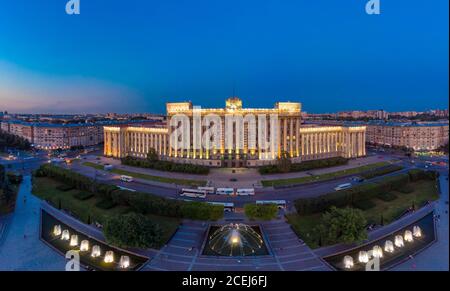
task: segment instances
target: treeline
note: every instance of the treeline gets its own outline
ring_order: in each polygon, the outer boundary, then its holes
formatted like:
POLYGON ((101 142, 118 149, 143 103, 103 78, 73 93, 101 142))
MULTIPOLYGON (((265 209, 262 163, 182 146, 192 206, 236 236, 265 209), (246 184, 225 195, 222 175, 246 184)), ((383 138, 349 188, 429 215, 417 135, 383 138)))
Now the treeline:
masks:
POLYGON ((176 163, 169 161, 156 160, 146 159, 141 159, 129 156, 121 159, 122 164, 125 165, 144 168, 148 168, 163 171, 185 173, 194 174, 198 174, 207 175, 209 172, 209 168, 205 166, 189 164, 182 164, 176 163))
POLYGON ((5 151, 8 147, 14 148, 20 150, 27 150, 31 149, 31 145, 29 141, 23 138, 9 133, 2 130, 0 130, 0 151, 5 151))
POLYGON ((295 172, 306 171, 316 169, 331 167, 335 166, 344 165, 348 163, 348 159, 341 157, 335 157, 331 158, 318 160, 305 161, 298 163, 290 164, 288 170, 280 169, 280 165, 273 165, 263 166, 258 168, 260 174, 274 174, 286 172, 295 172))
POLYGON ((336 191, 316 197, 304 198, 298 199, 294 201, 295 206, 298 214, 303 215, 308 214, 319 213, 329 209, 331 206, 342 207, 348 206, 353 207, 363 201, 366 201, 379 195, 394 190, 402 190, 403 187, 407 187, 410 182, 426 179, 434 180, 438 177, 438 173, 433 171, 425 171, 418 169, 413 169, 407 173, 385 178, 380 182, 367 183, 344 190, 336 191))
POLYGON ((133 212, 144 214, 150 214, 180 218, 185 218, 197 220, 216 220, 223 217, 223 206, 209 204, 201 202, 190 202, 172 199, 168 199, 147 193, 129 191, 120 189, 114 185, 106 184, 97 182, 85 176, 66 169, 61 168, 51 164, 45 164, 35 171, 35 177, 49 177, 59 181, 77 189, 91 192, 97 196, 103 198, 103 201, 109 201, 115 205, 129 206, 133 212))
POLYGON ((15 184, 19 184, 22 180, 22 175, 18 173, 12 172, 7 172, 4 166, 0 164, 0 210, 5 207, 6 213, 14 209, 15 199, 17 192, 17 187, 12 186, 15 184))

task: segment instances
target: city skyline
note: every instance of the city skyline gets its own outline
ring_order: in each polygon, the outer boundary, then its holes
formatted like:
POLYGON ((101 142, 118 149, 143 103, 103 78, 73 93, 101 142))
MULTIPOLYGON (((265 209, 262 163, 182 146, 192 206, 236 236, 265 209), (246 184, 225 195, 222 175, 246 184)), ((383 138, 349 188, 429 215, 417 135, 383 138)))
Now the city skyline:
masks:
POLYGON ((439 108, 448 108, 448 36, 448 1, 439 0, 432 5, 426 5, 419 0, 383 1, 381 15, 367 15, 364 10, 365 0, 359 3, 312 3, 308 1, 287 1, 281 4, 274 1, 255 1, 237 2, 203 1, 193 4, 182 1, 146 2, 132 1, 125 6, 117 0, 110 0, 106 8, 101 1, 82 1, 81 15, 65 15, 64 6, 46 0, 30 3, 20 0, 4 4, 0 13, 0 86, 1 110, 24 113, 65 113, 146 112, 163 113, 166 101, 189 101, 209 107, 220 107, 222 99, 236 94, 248 105, 262 108, 273 105, 273 100, 284 100, 308 104, 304 111, 317 113, 357 110, 383 109, 387 111, 421 111, 439 108))

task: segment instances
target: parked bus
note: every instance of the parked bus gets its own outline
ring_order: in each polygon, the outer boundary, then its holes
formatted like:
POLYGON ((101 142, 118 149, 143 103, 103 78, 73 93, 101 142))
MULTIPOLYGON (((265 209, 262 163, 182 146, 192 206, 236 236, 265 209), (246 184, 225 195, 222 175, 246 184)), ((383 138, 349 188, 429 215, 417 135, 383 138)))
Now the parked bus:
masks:
POLYGON ((180 196, 182 196, 194 198, 206 198, 206 192, 205 190, 191 189, 183 188, 181 191, 180 196))
POLYGON ((235 210, 234 203, 222 202, 207 202, 208 204, 215 205, 223 205, 224 209, 224 212, 234 212, 235 210))
POLYGON ((235 193, 233 188, 217 188, 216 190, 216 194, 221 195, 234 195, 234 193, 235 193))
POLYGON ((249 188, 247 189, 237 189, 236 194, 239 195, 255 195, 255 190, 253 188, 249 188))
POLYGON ((215 194, 215 190, 214 187, 199 187, 196 189, 201 190, 206 192, 206 194, 215 194))
POLYGON ((121 175, 120 178, 121 181, 127 182, 131 182, 133 181, 133 177, 125 175, 121 175))
POLYGON ((338 191, 346 189, 351 188, 352 184, 350 183, 343 183, 345 184, 341 184, 334 188, 335 191, 338 191))
POLYGON ((286 208, 287 204, 285 200, 257 200, 256 203, 257 205, 268 204, 276 204, 280 210, 286 208))

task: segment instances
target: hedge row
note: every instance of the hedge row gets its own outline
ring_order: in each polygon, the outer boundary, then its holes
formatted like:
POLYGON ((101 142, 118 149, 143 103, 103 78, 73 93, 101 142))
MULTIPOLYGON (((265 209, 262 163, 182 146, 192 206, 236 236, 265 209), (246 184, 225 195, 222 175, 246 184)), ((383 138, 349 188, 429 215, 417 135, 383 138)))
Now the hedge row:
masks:
POLYGON ((141 159, 129 156, 121 159, 122 164, 125 165, 144 168, 148 168, 163 171, 184 173, 195 174, 200 174, 205 175, 209 173, 209 168, 205 166, 189 164, 182 164, 176 163, 169 161, 163 161, 159 160, 155 161, 152 161, 148 159, 141 159))
POLYGON ((223 206, 217 205, 212 205, 201 202, 190 202, 172 199, 168 199, 147 193, 137 192, 122 190, 115 186, 96 182, 87 177, 69 170, 50 164, 44 164, 35 172, 35 176, 40 177, 47 176, 70 185, 79 190, 90 191, 97 196, 102 198, 102 203, 97 206, 102 208, 113 205, 121 205, 128 206, 134 211, 138 213, 183 218, 202 220, 216 220, 223 217, 223 206))
MULTIPOLYGON (((306 171, 314 169, 324 168, 348 164, 348 159, 341 157, 333 157, 335 158, 330 158, 318 160, 305 161, 300 163, 291 164, 288 172, 295 172, 306 171)), ((260 174, 274 174, 282 172, 277 165, 269 165, 267 166, 263 166, 258 168, 260 174)))
POLYGON ((409 182, 424 179, 436 179, 437 175, 436 173, 414 169, 407 173, 385 178, 385 179, 375 183, 367 183, 353 187, 349 189, 333 192, 316 197, 298 199, 294 201, 298 214, 309 214, 322 212, 328 209, 332 206, 341 207, 351 206, 356 207, 355 204, 361 204, 357 202, 368 200, 388 191, 403 189, 409 182))
POLYGON ((405 167, 398 165, 389 165, 389 166, 378 168, 365 173, 362 173, 360 176, 365 179, 370 179, 375 177, 384 175, 397 171, 401 170, 405 167))

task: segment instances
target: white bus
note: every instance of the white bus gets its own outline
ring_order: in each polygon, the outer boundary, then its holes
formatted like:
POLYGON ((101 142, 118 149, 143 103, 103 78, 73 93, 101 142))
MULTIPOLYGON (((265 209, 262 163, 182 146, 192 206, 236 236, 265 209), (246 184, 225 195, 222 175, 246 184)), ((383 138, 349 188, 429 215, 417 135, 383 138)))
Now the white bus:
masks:
POLYGON ((121 175, 120 178, 121 181, 127 182, 131 182, 133 181, 133 177, 125 175, 121 175))
POLYGON ((194 198, 206 198, 206 191, 204 190, 193 189, 183 188, 181 191, 180 196, 182 196, 194 198))
POLYGON ((249 188, 247 189, 237 189, 236 194, 239 195, 255 195, 255 190, 253 188, 249 188))
POLYGON ((257 205, 266 204, 276 204, 280 210, 286 208, 286 204, 287 205, 285 200, 257 200, 256 203, 257 205))
POLYGON ((196 189, 201 190, 206 192, 206 194, 215 194, 215 188, 213 187, 199 187, 196 189))
POLYGON ((208 204, 215 205, 223 205, 224 209, 224 212, 234 212, 235 210, 234 203, 222 202, 207 202, 208 204))
POLYGON ((216 190, 216 194, 221 195, 234 195, 234 193, 235 193, 233 188, 217 188, 216 190))
POLYGON ((350 183, 343 183, 345 184, 341 184, 334 188, 335 191, 338 191, 346 189, 351 188, 352 184, 350 183))

